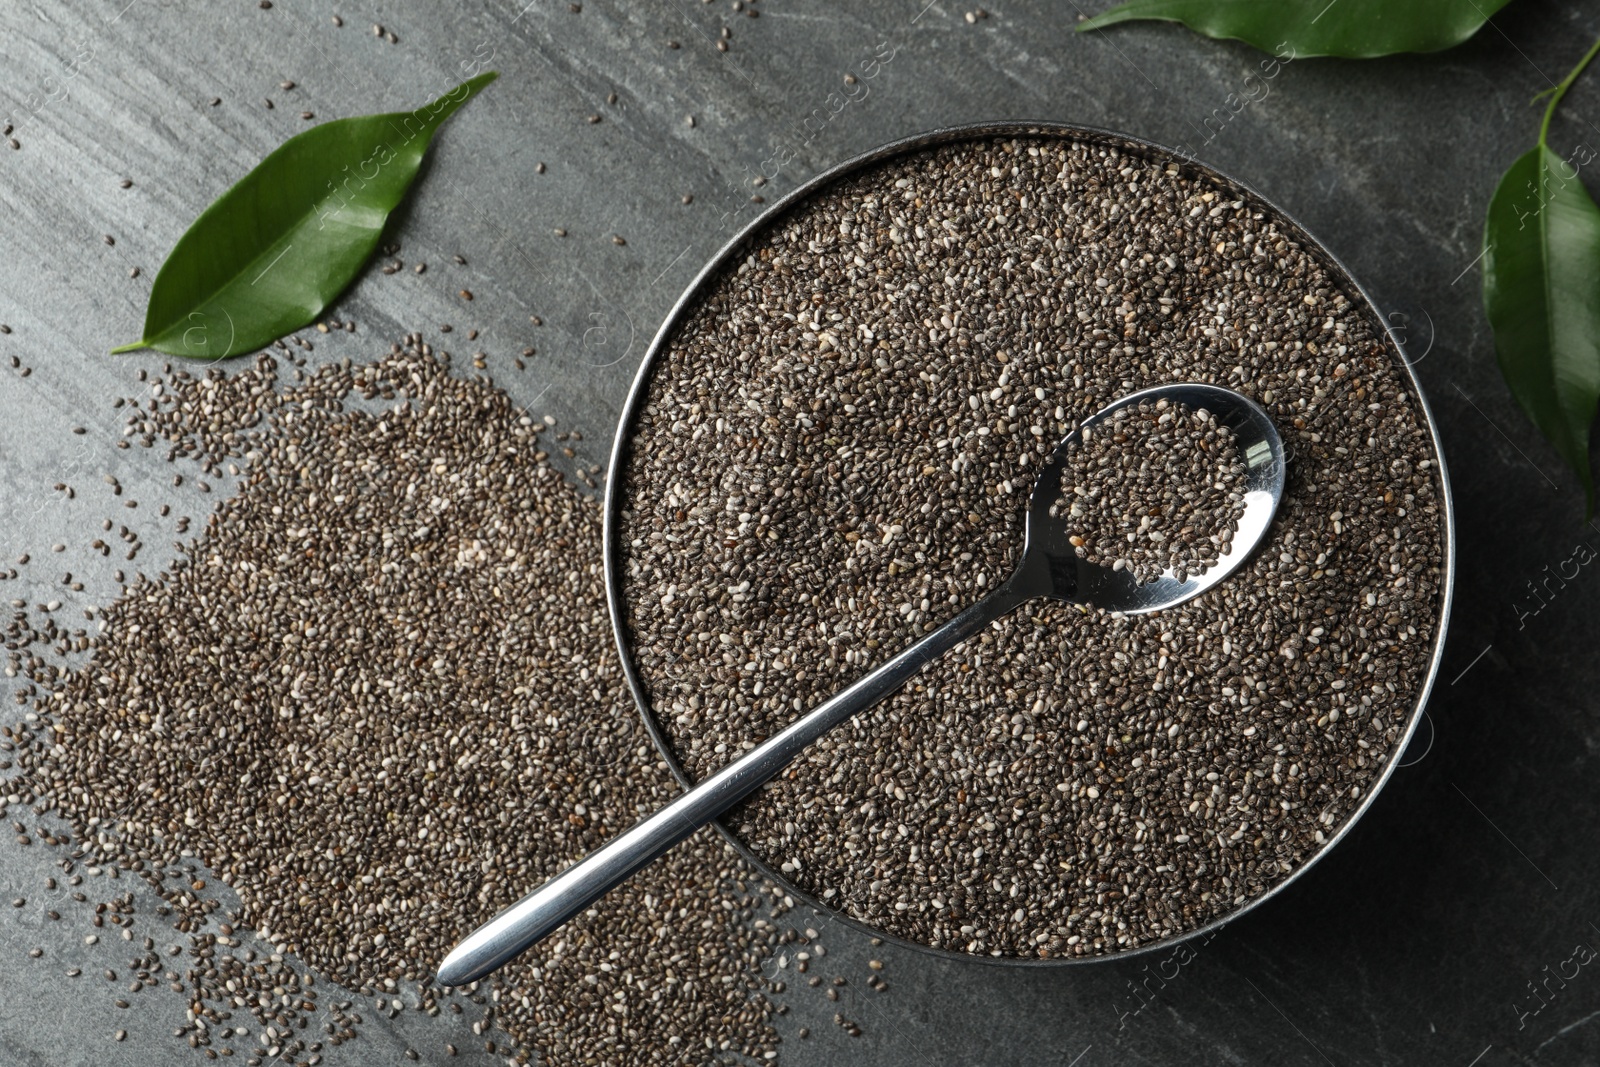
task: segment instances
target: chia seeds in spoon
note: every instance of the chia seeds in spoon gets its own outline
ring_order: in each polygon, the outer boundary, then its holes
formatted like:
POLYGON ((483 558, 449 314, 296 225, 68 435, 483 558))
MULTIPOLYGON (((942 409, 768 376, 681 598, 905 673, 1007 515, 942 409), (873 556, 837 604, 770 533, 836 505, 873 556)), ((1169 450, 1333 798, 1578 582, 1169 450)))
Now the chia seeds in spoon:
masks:
POLYGON ((1161 400, 1116 410, 1106 424, 1081 431, 1079 445, 1067 452, 1060 493, 1049 513, 1064 518, 1078 556, 1114 570, 1130 569, 1140 581, 1150 581, 1169 568, 1180 581, 1215 564, 1234 533, 1244 510, 1243 488, 1247 471, 1230 430, 1208 412, 1161 400))

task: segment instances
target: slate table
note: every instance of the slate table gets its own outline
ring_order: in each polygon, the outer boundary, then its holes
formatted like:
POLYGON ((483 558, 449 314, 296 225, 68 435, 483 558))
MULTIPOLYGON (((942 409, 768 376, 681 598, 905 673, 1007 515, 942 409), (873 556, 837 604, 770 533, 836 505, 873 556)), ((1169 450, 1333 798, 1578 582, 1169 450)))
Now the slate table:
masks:
MULTIPOLYGON (((850 929, 825 931, 833 952, 848 962, 884 955, 889 993, 846 992, 865 1035, 846 1037, 823 999, 803 998, 779 1021, 792 1064, 1122 1064, 1580 1064, 1600 1062, 1600 973, 1540 986, 1580 946, 1600 946, 1597 835, 1600 741, 1600 574, 1590 565, 1536 601, 1528 588, 1599 542, 1574 481, 1516 408, 1500 378, 1480 302, 1479 243, 1485 206, 1499 174, 1534 141, 1539 115, 1528 99, 1560 78, 1600 30, 1600 11, 1576 3, 1517 0, 1469 43, 1445 54, 1361 62, 1293 60, 1261 80, 1261 53, 1160 24, 1075 35, 1086 0, 989 4, 987 18, 947 0, 834 3, 764 0, 752 19, 728 0, 388 2, 384 0, 10 0, 0 7, 0 110, 20 148, 0 147, 0 351, 0 557, 43 556, 0 595, 53 598, 64 567, 84 582, 83 604, 110 601, 114 560, 49 556, 107 514, 100 476, 110 473, 151 505, 175 493, 156 451, 113 449, 122 421, 112 405, 159 356, 105 354, 136 335, 155 268, 194 215, 280 141, 318 120, 415 106, 455 82, 465 62, 491 63, 503 77, 446 128, 415 197, 394 224, 406 263, 424 260, 446 280, 368 271, 330 314, 359 323, 358 332, 321 338, 313 360, 371 357, 406 330, 447 322, 474 327, 498 368, 529 344, 539 351, 526 372, 498 375, 517 398, 585 434, 578 463, 603 463, 628 385, 655 326, 701 264, 758 205, 847 156, 921 129, 992 119, 1049 119, 1109 127, 1177 146, 1263 190, 1324 240, 1404 329, 1441 426, 1460 520, 1457 604, 1438 688, 1405 766, 1350 837, 1300 883, 1206 943, 1153 997, 1131 999, 1148 960, 1063 970, 1013 969, 871 947, 850 929), (71 500, 51 488, 59 480, 85 487, 71 500)), ((62 976, 73 962, 95 974, 115 954, 82 944, 83 925, 0 907, 0 1065, 198 1063, 170 1034, 186 1012, 183 996, 142 995, 135 1014, 115 1008, 115 984, 62 976)), ((330 1067, 393 1063, 406 1042, 442 1063, 444 1041, 482 1050, 458 1020, 405 1015, 324 1056, 330 1067)), ((1573 90, 1550 135, 1562 155, 1600 142, 1600 73, 1573 90)), ((0 897, 40 896, 53 852, 0 846, 0 897)), ((158 571, 176 534, 145 513, 140 570, 158 571)))

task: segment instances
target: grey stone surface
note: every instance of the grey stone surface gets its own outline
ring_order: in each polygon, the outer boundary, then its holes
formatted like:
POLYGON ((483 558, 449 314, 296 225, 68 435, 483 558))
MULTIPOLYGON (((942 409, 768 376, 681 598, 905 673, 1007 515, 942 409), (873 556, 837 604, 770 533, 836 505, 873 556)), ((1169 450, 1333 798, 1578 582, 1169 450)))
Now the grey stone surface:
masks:
MULTIPOLYGON (((702 262, 755 210, 748 181, 816 108, 829 118, 764 190, 769 197, 859 150, 931 127, 996 118, 1042 118, 1106 126, 1179 146, 1262 190, 1321 237, 1391 312, 1404 313, 1447 447, 1460 523, 1458 602, 1441 678, 1419 746, 1353 835, 1296 886, 1152 979, 1161 959, 1027 970, 873 948, 847 928, 827 931, 831 951, 857 974, 868 954, 886 958, 887 995, 849 986, 843 1006, 867 1031, 853 1040, 829 1023, 834 1005, 802 996, 781 1023, 786 1063, 897 1064, 1579 1064, 1600 1061, 1600 973, 1551 979, 1579 943, 1600 946, 1595 843, 1600 742, 1594 565, 1531 593, 1600 530, 1583 524, 1578 490, 1502 386, 1480 306, 1476 257, 1484 208, 1500 172, 1533 142, 1539 114, 1527 101, 1562 75, 1600 29, 1600 14, 1580 3, 1517 0, 1471 42, 1446 54, 1365 62, 1297 60, 1282 67, 1264 98, 1200 130, 1262 60, 1258 52, 1155 24, 1074 36, 1080 1, 987 4, 992 17, 969 24, 948 0, 853 4, 765 0, 755 20, 718 3, 518 0, 457 5, 346 0, 227 0, 12 0, 0 7, 0 114, 23 147, 0 150, 0 344, 0 563, 26 550, 35 558, 0 595, 104 605, 115 593, 111 562, 87 552, 101 518, 131 519, 100 481, 114 472, 135 500, 147 574, 168 560, 176 515, 202 515, 213 498, 174 489, 157 451, 114 449, 122 424, 112 406, 160 356, 104 354, 137 334, 154 269, 194 215, 280 141, 316 120, 413 106, 457 81, 462 63, 488 57, 504 77, 451 122, 392 236, 428 274, 367 272, 329 314, 359 323, 358 333, 316 339, 315 360, 371 357, 406 330, 472 327, 497 376, 517 397, 585 434, 582 461, 602 463, 628 384, 656 324, 702 262), (834 113, 830 99, 881 43, 894 50, 860 98, 834 113), (510 370, 510 357, 530 343, 539 350, 526 372, 510 370), (54 592, 67 569, 87 586, 82 594, 54 592), (371 35, 374 21, 398 34, 393 46, 371 35), (733 30, 728 53, 713 47, 723 25, 733 30)), ((25 908, 0 907, 0 1064, 150 1064, 198 1059, 169 1036, 187 1009, 182 997, 152 990, 123 1012, 104 979, 63 977, 72 964, 97 972, 124 955, 110 939, 86 947, 82 906, 49 923, 51 850, 0 845, 0 898, 28 897, 25 908)), ((403 1041, 442 1063, 444 1041, 482 1049, 461 1018, 381 1024, 324 1058, 333 1067, 397 1062, 403 1041)), ((1551 134, 1558 151, 1600 142, 1600 73, 1578 84, 1551 134)), ((164 935, 147 916, 134 929, 164 935)))

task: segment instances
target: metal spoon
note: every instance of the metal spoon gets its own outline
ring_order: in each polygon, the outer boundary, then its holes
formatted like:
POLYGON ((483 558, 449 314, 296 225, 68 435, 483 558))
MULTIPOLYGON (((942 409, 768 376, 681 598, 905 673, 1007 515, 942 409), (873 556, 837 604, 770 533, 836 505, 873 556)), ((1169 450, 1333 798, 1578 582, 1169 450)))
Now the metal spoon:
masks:
POLYGON ((1184 603, 1216 585, 1242 564, 1267 531, 1282 495, 1286 467, 1281 439, 1265 411, 1238 392, 1210 385, 1187 383, 1156 387, 1122 397, 1088 418, 1056 448, 1037 479, 1028 506, 1024 553, 1013 575, 984 598, 658 811, 594 851, 469 935, 441 962, 437 978, 442 985, 461 986, 487 976, 578 914, 606 892, 757 790, 810 744, 841 723, 893 693, 925 665, 1031 599, 1049 598, 1127 614, 1147 613, 1184 603), (1247 468, 1243 516, 1216 565, 1180 581, 1169 571, 1141 585, 1130 572, 1088 563, 1075 554, 1063 519, 1050 517, 1050 508, 1059 495, 1067 453, 1085 428, 1091 429, 1120 408, 1160 399, 1207 410, 1234 432, 1238 451, 1247 468))

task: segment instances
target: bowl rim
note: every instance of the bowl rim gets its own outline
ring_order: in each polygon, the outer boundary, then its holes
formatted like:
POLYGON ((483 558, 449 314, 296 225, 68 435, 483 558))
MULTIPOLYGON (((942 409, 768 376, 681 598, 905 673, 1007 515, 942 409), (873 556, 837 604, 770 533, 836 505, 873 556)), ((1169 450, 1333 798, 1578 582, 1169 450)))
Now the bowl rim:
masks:
POLYGON ((1010 137, 1040 136, 1087 142, 1179 162, 1227 189, 1242 193, 1274 212, 1281 223, 1298 232, 1307 248, 1320 257, 1348 290, 1358 296, 1389 339, 1428 428, 1443 511, 1443 557, 1440 599, 1428 670, 1404 729, 1383 768, 1337 831, 1306 861, 1270 889, 1202 925, 1133 947, 1093 955, 1038 958, 974 953, 926 944, 880 929, 803 890, 773 868, 718 819, 712 825, 756 871, 793 900, 880 941, 938 957, 1006 966, 1055 967, 1103 963, 1150 955, 1217 932, 1279 894, 1332 851, 1363 816, 1400 765, 1423 715, 1441 666, 1453 601, 1456 566, 1456 527, 1452 494, 1438 425, 1404 343, 1381 308, 1340 259, 1290 213, 1249 185, 1185 153, 1151 140, 1100 127, 1050 120, 1000 120, 941 127, 895 139, 826 168, 781 196, 741 227, 709 258, 668 311, 641 360, 621 412, 608 463, 603 501, 603 563, 608 613, 627 684, 657 752, 684 789, 696 783, 685 772, 651 711, 648 695, 631 654, 621 584, 620 516, 624 465, 630 450, 632 430, 657 361, 683 318, 709 284, 749 240, 819 192, 849 176, 895 158, 944 144, 1010 137))

